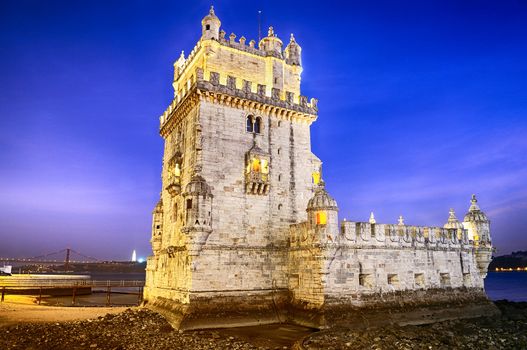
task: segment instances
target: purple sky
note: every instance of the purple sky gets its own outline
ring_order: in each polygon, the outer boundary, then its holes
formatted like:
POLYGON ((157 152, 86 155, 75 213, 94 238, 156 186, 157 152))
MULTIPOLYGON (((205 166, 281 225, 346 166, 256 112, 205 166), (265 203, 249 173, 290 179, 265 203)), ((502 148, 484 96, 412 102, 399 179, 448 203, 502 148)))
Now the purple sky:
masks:
MULTIPOLYGON (((394 223, 401 214, 409 225, 443 225, 452 206, 461 220, 469 205, 470 194, 477 193, 480 206, 492 220, 492 236, 500 254, 527 249, 527 31, 527 1, 353 1, 327 7, 318 1, 272 1, 214 1, 216 11, 226 31, 252 39, 257 37, 257 9, 263 9, 263 26, 273 25, 277 34, 286 42, 292 31, 303 50, 303 94, 319 98, 319 119, 312 127, 312 151, 324 161, 324 176, 328 189, 338 201, 341 219, 366 221, 372 209, 379 223, 394 223)), ((33 1, 16 0, 0 2, 0 256, 33 256, 70 247, 90 256, 126 260, 136 248, 139 256, 149 255, 151 211, 159 196, 162 140, 158 134, 158 118, 172 99, 172 65, 182 49, 189 53, 200 36, 200 19, 207 13, 210 1, 181 2, 173 1, 33 1)))

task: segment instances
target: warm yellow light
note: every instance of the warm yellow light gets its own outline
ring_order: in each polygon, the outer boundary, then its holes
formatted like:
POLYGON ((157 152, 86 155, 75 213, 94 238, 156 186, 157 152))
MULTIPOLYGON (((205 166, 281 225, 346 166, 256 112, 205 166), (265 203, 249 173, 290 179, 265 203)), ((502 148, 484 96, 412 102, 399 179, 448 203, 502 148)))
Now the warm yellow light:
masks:
POLYGON ((266 159, 262 159, 260 160, 261 166, 261 170, 262 174, 268 174, 269 172, 269 165, 267 160, 266 159))
POLYGON ((253 158, 252 161, 252 171, 257 172, 261 171, 260 170, 260 163, 259 159, 255 158, 253 158))
POLYGON ((326 225, 327 223, 327 212, 325 211, 318 211, 316 214, 316 224, 319 225, 326 225))
POLYGON ((318 171, 316 171, 312 173, 313 182, 316 186, 317 185, 320 183, 320 172, 318 171))
POLYGON ((174 174, 176 177, 180 177, 181 173, 180 167, 178 163, 175 164, 174 174))

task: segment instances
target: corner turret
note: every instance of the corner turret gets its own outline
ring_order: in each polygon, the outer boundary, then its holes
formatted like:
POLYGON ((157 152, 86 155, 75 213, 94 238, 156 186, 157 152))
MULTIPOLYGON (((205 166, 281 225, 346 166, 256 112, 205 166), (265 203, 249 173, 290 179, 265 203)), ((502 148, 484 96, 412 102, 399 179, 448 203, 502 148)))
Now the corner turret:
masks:
POLYGON ((467 213, 464 218, 463 224, 464 228, 468 230, 468 238, 473 241, 474 245, 476 260, 480 273, 483 278, 487 275, 488 266, 492 258, 492 254, 493 250, 490 235, 490 221, 484 212, 480 208, 477 202, 476 196, 473 193, 471 200, 471 205, 467 213))
POLYGON ((477 203, 476 195, 473 194, 471 200, 471 204, 467 213, 464 218, 463 224, 464 228, 468 230, 469 239, 479 243, 487 244, 491 244, 490 235, 490 221, 484 212, 482 211, 477 203))
POLYGON ((293 34, 291 32, 290 41, 285 50, 285 55, 286 63, 292 65, 301 66, 301 48, 296 41, 293 34))
POLYGON ((161 199, 160 199, 154 209, 152 213, 153 217, 152 224, 152 232, 151 241, 152 249, 156 254, 161 248, 162 243, 163 221, 163 204, 161 199))
POLYGON ((221 23, 219 19, 215 14, 213 6, 212 5, 210 9, 208 15, 203 18, 202 23, 202 40, 206 40, 210 39, 219 40, 219 35, 221 23))
POLYGON ((267 55, 282 58, 282 52, 283 42, 275 35, 274 30, 272 26, 270 26, 268 32, 268 36, 260 40, 259 44, 259 48, 264 51, 265 51, 267 55))
POLYGON ((205 179, 197 172, 193 176, 191 180, 186 186, 183 195, 185 206, 185 224, 182 230, 187 236, 187 246, 190 252, 198 253, 202 246, 206 241, 212 230, 211 224, 212 220, 211 214, 212 210, 212 195, 211 190, 205 179))
POLYGON ((335 242, 339 233, 338 218, 338 207, 336 202, 325 189, 325 184, 323 180, 321 180, 319 186, 315 191, 314 195, 308 202, 307 208, 308 220, 308 224, 318 235, 318 239, 320 243, 324 243, 335 242))

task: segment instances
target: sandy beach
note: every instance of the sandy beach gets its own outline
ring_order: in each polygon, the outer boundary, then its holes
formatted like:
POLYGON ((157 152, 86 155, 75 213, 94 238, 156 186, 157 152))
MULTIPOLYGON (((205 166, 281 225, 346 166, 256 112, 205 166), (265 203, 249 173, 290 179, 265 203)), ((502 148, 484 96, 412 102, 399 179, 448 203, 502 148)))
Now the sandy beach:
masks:
POLYGON ((4 302, 0 302, 0 327, 8 325, 12 325, 30 323, 46 323, 59 322, 76 321, 90 319, 105 315, 109 313, 114 314, 124 311, 127 307, 53 307, 36 305, 34 297, 29 296, 7 295, 4 302))

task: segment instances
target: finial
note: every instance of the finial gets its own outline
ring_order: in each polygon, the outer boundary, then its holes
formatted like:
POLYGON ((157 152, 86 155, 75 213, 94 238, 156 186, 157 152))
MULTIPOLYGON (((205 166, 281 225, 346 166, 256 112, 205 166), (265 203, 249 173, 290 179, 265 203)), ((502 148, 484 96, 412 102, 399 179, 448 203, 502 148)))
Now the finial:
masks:
POLYGON ((455 216, 455 212, 453 208, 450 208, 449 213, 449 218, 455 219, 456 218, 455 216))
POLYGON ((474 194, 472 194, 471 201, 471 205, 469 209, 469 211, 473 211, 480 210, 480 209, 477 203, 476 195, 474 194))
POLYGON ((295 42, 295 38, 293 33, 291 33, 290 37, 290 41, 293 42, 295 42))
POLYGON ((398 225, 404 225, 404 220, 402 215, 400 215, 398 221, 398 225))
POLYGON ((182 50, 180 55, 180 59, 184 60, 185 56, 184 58, 184 50, 182 50))
POLYGON ((322 179, 320 179, 318 186, 319 184, 319 188, 324 189, 325 189, 325 181, 322 179))
POLYGON ((275 36, 273 26, 270 26, 268 31, 268 35, 269 37, 273 37, 275 36))
POLYGON ((210 16, 211 15, 215 15, 214 8, 212 4, 209 11, 210 16))
POLYGON ((374 214, 372 211, 370 215, 369 222, 371 224, 376 224, 376 220, 375 219, 374 214))

